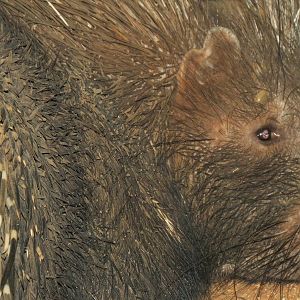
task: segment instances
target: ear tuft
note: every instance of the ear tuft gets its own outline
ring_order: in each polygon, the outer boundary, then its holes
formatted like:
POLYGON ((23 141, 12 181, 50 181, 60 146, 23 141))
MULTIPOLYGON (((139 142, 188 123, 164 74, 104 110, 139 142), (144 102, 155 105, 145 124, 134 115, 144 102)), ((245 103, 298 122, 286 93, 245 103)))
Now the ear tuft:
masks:
POLYGON ((205 49, 208 53, 216 55, 217 53, 222 54, 220 53, 227 54, 234 53, 234 54, 239 56, 240 54, 240 44, 238 39, 234 33, 230 30, 226 28, 222 27, 213 27, 208 33, 204 42, 203 49, 205 49))
MULTIPOLYGON (((239 40, 231 30, 221 27, 213 27, 208 33, 205 39, 203 49, 193 49, 187 52, 184 57, 181 64, 177 75, 178 89, 178 93, 183 97, 185 96, 187 91, 195 91, 196 95, 200 93, 197 89, 206 86, 220 86, 221 83, 231 78, 234 74, 241 56, 240 45, 239 40)), ((185 107, 191 107, 191 103, 183 102, 181 98, 180 102, 185 107)))
MULTIPOLYGON (((216 130, 216 128, 220 128, 220 116, 226 114, 228 104, 226 99, 230 99, 233 92, 233 86, 237 76, 241 57, 240 42, 233 32, 226 28, 216 27, 210 30, 205 39, 203 49, 192 49, 186 53, 181 63, 177 76, 177 80, 178 88, 176 97, 173 105, 175 122, 186 123, 196 122, 200 126, 208 131, 216 130), (214 129, 211 128, 214 123, 214 129)), ((191 124, 189 128, 195 126, 191 124)))

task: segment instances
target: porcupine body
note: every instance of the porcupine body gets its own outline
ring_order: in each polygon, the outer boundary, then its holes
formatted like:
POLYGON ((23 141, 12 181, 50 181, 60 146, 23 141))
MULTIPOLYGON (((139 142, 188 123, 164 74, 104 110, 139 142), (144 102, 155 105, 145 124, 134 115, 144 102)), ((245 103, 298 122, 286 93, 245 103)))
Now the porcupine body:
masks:
MULTIPOLYGON (((282 240, 273 238, 279 223, 285 222, 287 214, 297 226, 297 214, 291 205, 298 202, 297 151, 288 138, 283 150, 270 144, 269 150, 255 149, 252 142, 240 145, 239 140, 248 139, 247 131, 262 129, 273 132, 274 125, 258 118, 262 108, 251 109, 252 100, 288 98, 285 88, 297 99, 297 64, 299 60, 298 1, 284 1, 280 3, 230 1, 236 10, 222 1, 120 1, 49 3, 3 2, 3 11, 3 78, 11 97, 3 89, 4 120, 11 120, 12 125, 3 125, 4 138, 2 179, 4 228, 2 289, 18 298, 83 299, 192 299, 205 297, 212 283, 239 280, 248 283, 273 283, 277 286, 293 283, 299 279, 299 246, 292 244, 288 250, 283 247, 296 234, 293 228, 282 240), (214 34, 208 35, 208 31, 215 26, 228 27, 237 37, 225 31, 226 43, 219 45, 214 34), (212 60, 185 55, 193 48, 204 49, 201 55, 213 52, 212 60), (236 106, 239 111, 232 113, 233 129, 227 131, 222 126, 224 113, 231 122, 229 109, 236 106), (223 139, 207 124, 220 124, 218 131, 230 141, 225 148, 223 139), (12 151, 15 164, 6 149, 14 149, 15 142, 22 150, 12 151), (285 249, 286 261, 272 249, 285 249), (228 54, 232 51, 241 57, 238 63, 228 54), (195 95, 204 95, 205 102, 198 103, 195 95), (231 66, 237 69, 238 78, 233 77, 231 66), (211 64, 216 76, 212 75, 206 64, 211 64), (195 84, 191 83, 193 75, 200 78, 195 84), (8 129, 15 141, 6 138, 8 129), (218 104, 219 93, 226 99, 218 104), (277 269, 289 270, 277 275, 277 269), (284 209, 276 202, 286 202, 284 209), (273 173, 282 174, 277 181, 273 173), (228 65, 222 62, 223 53, 228 65), (16 192, 10 185, 17 184, 16 192), (209 145, 210 139, 218 142, 209 145), (245 156, 250 163, 245 165, 245 156)), ((269 120, 279 106, 266 108, 269 120)), ((291 111, 295 114, 297 103, 295 99, 291 111)), ((289 120, 287 124, 298 124, 289 120)))

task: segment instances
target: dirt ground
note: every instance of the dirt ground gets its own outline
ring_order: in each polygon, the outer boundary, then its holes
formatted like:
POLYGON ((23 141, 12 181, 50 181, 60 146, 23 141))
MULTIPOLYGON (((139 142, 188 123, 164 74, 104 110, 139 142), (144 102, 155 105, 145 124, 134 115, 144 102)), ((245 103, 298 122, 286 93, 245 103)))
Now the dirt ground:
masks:
POLYGON ((300 300, 300 285, 292 284, 283 286, 277 285, 268 284, 264 285, 256 284, 250 285, 245 283, 229 282, 228 284, 220 286, 215 285, 212 289, 212 293, 210 297, 211 300, 300 300))

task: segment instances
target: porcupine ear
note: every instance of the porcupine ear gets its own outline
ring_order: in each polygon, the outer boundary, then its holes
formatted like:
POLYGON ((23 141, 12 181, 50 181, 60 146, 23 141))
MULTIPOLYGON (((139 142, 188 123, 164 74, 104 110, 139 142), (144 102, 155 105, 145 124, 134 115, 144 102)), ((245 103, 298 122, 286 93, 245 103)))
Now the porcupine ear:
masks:
POLYGON ((200 124, 203 126, 211 124, 218 114, 218 109, 224 110, 226 103, 222 103, 222 99, 217 94, 221 93, 223 88, 228 86, 227 82, 233 79, 240 57, 240 45, 236 36, 228 29, 220 27, 215 27, 210 30, 207 35, 202 49, 193 49, 187 52, 184 57, 180 66, 177 77, 177 82, 178 86, 177 95, 174 104, 176 119, 190 119, 195 117, 205 119, 207 124, 200 124))

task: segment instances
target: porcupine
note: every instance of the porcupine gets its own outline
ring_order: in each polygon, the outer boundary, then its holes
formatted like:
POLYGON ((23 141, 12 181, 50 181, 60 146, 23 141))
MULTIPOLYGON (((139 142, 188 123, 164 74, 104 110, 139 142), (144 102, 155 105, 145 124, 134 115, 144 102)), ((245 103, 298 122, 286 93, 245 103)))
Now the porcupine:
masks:
MULTIPOLYGON (((223 1, 190 1, 156 1, 34 2, 25 5, 20 1, 3 2, 3 14, 8 15, 7 24, 16 18, 24 30, 34 36, 33 40, 58 59, 54 64, 64 70, 63 79, 73 83, 68 90, 77 100, 61 102, 70 109, 55 124, 63 123, 68 132, 75 131, 79 140, 71 142, 69 148, 80 147, 63 166, 60 154, 51 163, 58 164, 61 171, 73 169, 72 162, 77 162, 76 176, 64 180, 66 189, 58 187, 59 194, 68 195, 69 185, 75 187, 67 202, 58 202, 52 211, 54 216, 63 206, 68 219, 49 217, 45 213, 55 201, 46 198, 37 209, 39 214, 45 214, 44 235, 38 232, 33 234, 38 237, 55 232, 64 247, 58 247, 49 241, 32 252, 33 265, 41 270, 37 277, 44 284, 35 286, 31 276, 25 281, 34 284, 24 289, 27 296, 34 290, 36 295, 46 298, 127 299, 188 299, 244 296, 243 285, 255 291, 248 297, 279 297, 282 288, 299 281, 299 199, 299 168, 297 144, 297 117, 299 45, 298 21, 299 1, 230 1, 231 6, 223 1), (73 235, 72 226, 79 220, 82 225, 68 244, 65 234, 73 235), (232 282, 243 289, 227 293, 226 287, 232 282), (254 288, 271 284, 274 294, 254 288), (217 287, 225 288, 223 297, 217 287), (72 104, 77 109, 73 115, 72 104)), ((32 241, 28 228, 15 230, 11 236, 26 236, 32 241)), ((20 253, 16 252, 12 269, 21 270, 20 253)), ((291 298, 300 294, 296 286, 291 298)), ((54 170, 54 165, 45 164, 49 170, 54 170)), ((63 95, 68 92, 60 86, 63 95)), ((30 274, 33 266, 27 265, 30 274)), ((59 149, 59 143, 51 149, 59 149)))

